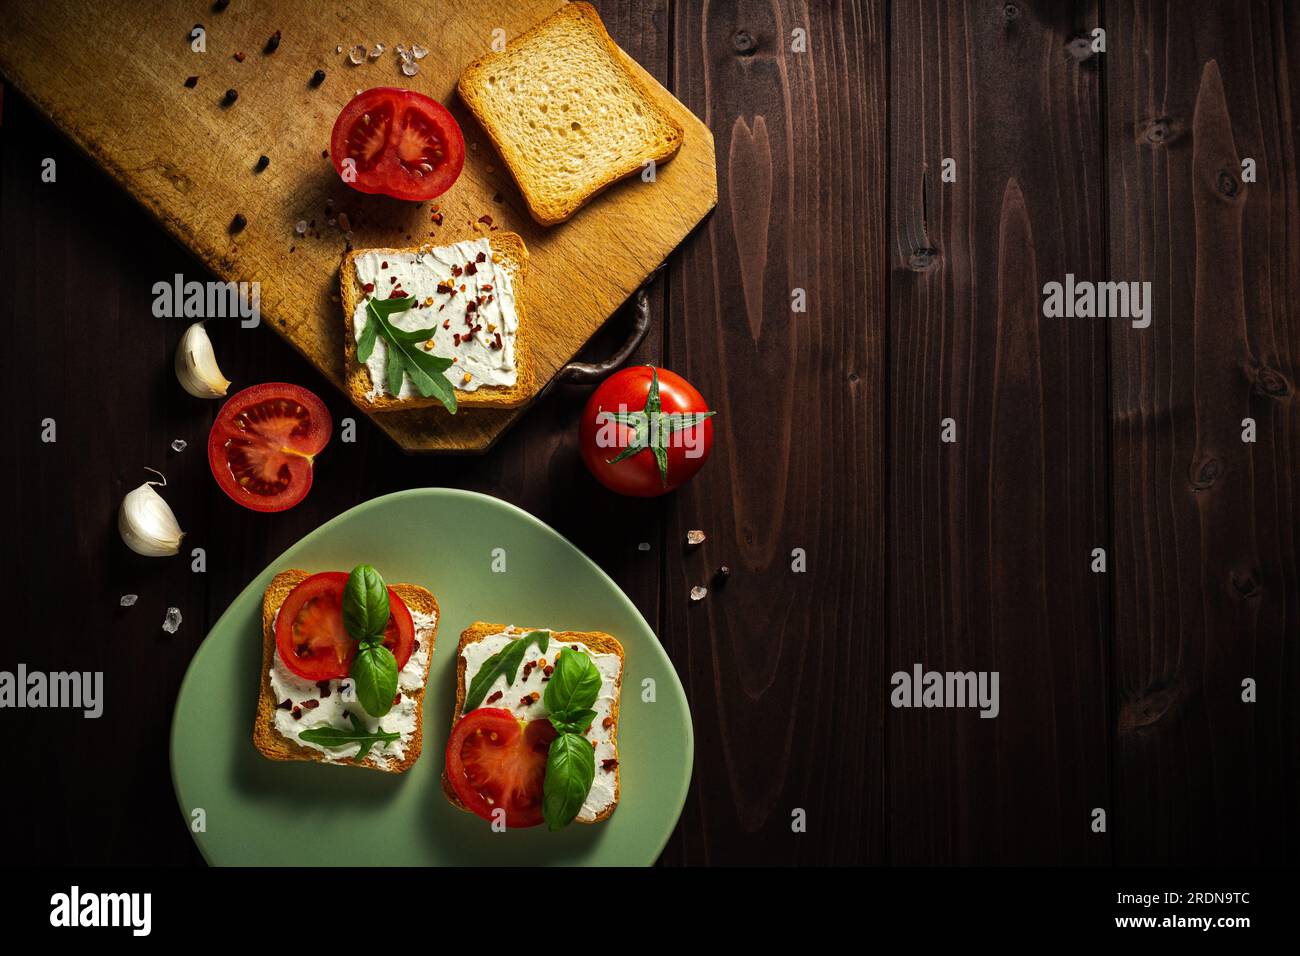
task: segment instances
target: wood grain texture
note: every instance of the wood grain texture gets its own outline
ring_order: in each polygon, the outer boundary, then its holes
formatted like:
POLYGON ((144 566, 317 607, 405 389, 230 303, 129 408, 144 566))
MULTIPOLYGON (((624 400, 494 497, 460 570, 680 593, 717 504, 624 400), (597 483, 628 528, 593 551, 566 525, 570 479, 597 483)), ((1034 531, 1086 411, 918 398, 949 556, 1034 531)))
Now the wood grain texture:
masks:
POLYGON ((1041 285, 1068 273, 1096 279, 1102 268, 1102 171, 1098 79, 1095 64, 1078 64, 1064 52, 1074 28, 1096 22, 1096 9, 1084 4, 1062 14, 1060 4, 893 4, 891 20, 889 598, 888 671, 998 671, 1001 714, 983 720, 974 709, 890 709, 888 713, 889 859, 898 863, 1101 862, 1109 857, 1109 839, 1090 832, 1090 810, 1109 805, 1105 578, 1089 572, 1092 548, 1107 546, 1106 380, 1105 325, 1098 321, 1042 318, 1041 285), (955 159, 955 182, 942 182, 944 159, 955 159), (946 419, 954 422, 956 442, 940 441, 946 419))
POLYGON ((813 3, 678 4, 675 13, 675 90, 718 136, 721 203, 697 242, 688 245, 670 266, 668 361, 703 391, 722 423, 709 467, 675 495, 668 521, 669 549, 681 549, 663 577, 665 640, 688 691, 697 728, 695 781, 678 831, 681 863, 863 862, 883 859, 882 748, 882 664, 884 307, 884 4, 875 2, 813 3), (709 538, 698 551, 685 548, 689 528, 705 529, 709 538), (687 594, 697 583, 713 587, 707 601, 692 605, 687 594), (806 30, 807 52, 791 51, 793 30, 806 30), (710 579, 722 563, 734 570, 724 588, 710 579), (807 312, 791 311, 796 288, 806 293, 807 312), (791 832, 796 810, 806 813, 807 833, 791 832), (792 571, 795 548, 806 554, 807 571, 792 571))
POLYGON ((1300 359, 1300 209, 1297 205, 1296 93, 1300 91, 1300 24, 1287 3, 1204 3, 1191 15, 1161 3, 1126 0, 1109 12, 1113 34, 1128 39, 1110 54, 1113 77, 1108 113, 1112 273, 1152 283, 1154 322, 1148 330, 1116 326, 1113 333, 1113 444, 1115 455, 1115 657, 1118 716, 1116 857, 1119 862, 1278 863, 1292 859, 1300 843, 1294 809, 1299 802, 1300 713, 1293 704, 1300 679, 1297 628, 1300 419, 1294 405, 1295 370, 1300 359), (1242 680, 1258 681, 1258 703, 1242 702, 1242 680), (1255 159, 1257 182, 1244 181, 1241 160, 1255 159), (1257 441, 1243 442, 1245 418, 1256 421, 1257 441))
MULTIPOLYGON (((1295 639, 1300 593, 1296 390, 1300 217, 1295 98, 1300 21, 1281 0, 1189 6, 1132 0, 1094 4, 751 0, 603 0, 597 5, 615 41, 713 127, 722 159, 720 208, 687 238, 651 291, 656 323, 636 358, 685 373, 719 411, 715 455, 693 483, 662 500, 630 501, 604 491, 579 463, 575 430, 588 390, 557 386, 484 456, 410 457, 348 403, 313 365, 265 331, 212 323, 217 352, 236 386, 286 379, 321 393, 337 422, 355 417, 358 441, 327 447, 308 498, 282 515, 252 515, 217 492, 201 450, 217 406, 180 393, 169 364, 184 323, 152 318, 152 283, 175 272, 210 277, 145 211, 10 88, 0 117, 0 330, 22 364, 0 380, 12 440, 0 444, 0 516, 11 536, 0 570, 21 589, 0 645, 0 665, 105 670, 109 707, 97 722, 63 712, 5 711, 11 763, 37 784, 11 791, 0 826, 0 858, 79 863, 200 863, 168 779, 166 740, 177 688, 200 638, 252 576, 302 535, 354 504, 391 491, 436 484, 491 493, 537 514, 596 560, 632 598, 668 649, 685 685, 696 725, 696 773, 681 822, 662 863, 1287 863, 1297 847, 1300 662, 1295 639), (167 473, 166 495, 209 567, 134 557, 116 540, 115 508, 151 465, 167 473), (1000 670, 1001 716, 889 708, 889 674, 919 661, 932 668, 1000 670), (1153 282, 1153 326, 1041 318, 1041 285, 1069 271, 1080 277, 1153 282), (1100 21, 1108 30, 1108 53, 1076 65, 1064 44, 1100 21), (64 581, 78 582, 78 617, 52 636, 49 620, 64 581), (168 605, 186 617, 174 638, 159 629, 168 605), (1246 156, 1257 160, 1258 182, 1228 176, 1246 156), (1091 548, 1107 548, 1108 574, 1089 573, 1091 548), (1240 703, 1242 677, 1259 680, 1259 703, 1240 703), (1108 809, 1108 834, 1089 832, 1092 807, 1108 809), (956 419, 957 445, 938 441, 942 418, 956 419), (808 53, 788 50, 793 29, 807 29, 808 53), (58 443, 39 441, 44 418, 57 420, 58 443), (1258 442, 1239 442, 1245 416, 1256 419, 1258 442), (939 181, 946 156, 958 159, 956 183, 939 181), (792 289, 806 290, 808 312, 790 311, 792 289), (700 549, 683 544, 690 527, 709 533, 700 549), (808 832, 791 833, 793 810, 807 811, 808 832), (57 182, 40 181, 44 158, 57 160, 57 182), (807 572, 790 571, 793 548, 806 550, 807 572), (719 564, 735 569, 724 588, 710 580, 719 564), (699 605, 686 598, 695 583, 712 587, 699 605)), ((613 351, 629 324, 621 313, 586 346, 588 361, 613 351)), ((349 40, 341 23, 322 23, 330 45, 349 40)))
MULTIPOLYGON (((0 70, 223 279, 260 282, 263 318, 336 385, 342 387, 343 353, 336 271, 347 241, 341 228, 327 227, 327 216, 346 213, 356 247, 397 247, 475 237, 480 216, 523 236, 531 253, 529 340, 540 390, 717 202, 712 134, 633 60, 630 64, 687 132, 683 147, 650 184, 635 176, 612 188, 562 226, 546 230, 533 222, 503 162, 453 93, 461 67, 489 48, 495 28, 513 37, 561 5, 561 0, 492 4, 460 0, 423 5, 377 0, 288 5, 270 11, 233 5, 220 13, 149 0, 112 4, 73 0, 42 6, 7 1, 0 4, 0 70), (466 165, 455 187, 435 202, 445 219, 440 227, 430 224, 430 204, 403 203, 350 190, 322 155, 335 117, 357 88, 400 84, 448 103, 467 137, 466 165), (413 79, 401 76, 391 49, 419 37, 432 50, 413 79), (389 51, 372 63, 349 66, 346 49, 358 42, 385 41, 389 51), (206 53, 193 53, 188 36, 197 19, 206 29, 206 53), (357 23, 383 24, 384 36, 355 37, 357 23), (167 122, 140 122, 141 103, 150 103, 167 122), (284 35, 273 55, 261 51, 275 29, 284 35), (247 228, 233 234, 229 225, 237 211, 247 218, 247 228), (320 89, 307 82, 317 67, 328 73, 320 89), (305 238, 293 232, 300 219, 315 225, 305 238), (260 153, 272 158, 264 173, 252 169, 260 153), (63 50, 57 69, 49 69, 48 50, 63 50), (228 87, 240 93, 233 106, 220 102, 228 87), (194 90, 182 85, 188 75, 200 76, 194 90)), ((523 410, 468 409, 454 417, 439 409, 383 413, 374 420, 407 450, 485 450, 523 410)))

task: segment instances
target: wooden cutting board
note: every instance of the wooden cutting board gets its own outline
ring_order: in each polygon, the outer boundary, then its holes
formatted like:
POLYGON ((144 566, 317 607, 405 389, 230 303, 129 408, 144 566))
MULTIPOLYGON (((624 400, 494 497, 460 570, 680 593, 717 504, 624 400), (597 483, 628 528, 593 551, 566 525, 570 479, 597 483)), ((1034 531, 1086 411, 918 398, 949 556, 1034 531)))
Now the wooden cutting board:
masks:
MULTIPOLYGON (((94 158, 222 280, 260 282, 262 319, 343 389, 343 320, 337 296, 337 269, 347 241, 341 228, 327 226, 327 217, 346 212, 356 247, 409 245, 477 236, 480 216, 524 236, 532 256, 528 306, 539 391, 717 203, 714 139, 706 126, 629 58, 630 64, 686 129, 684 146, 649 184, 637 175, 602 194, 567 223, 548 229, 535 225, 510 174, 453 91, 461 68, 493 46, 494 30, 512 38, 563 5, 562 0, 320 0, 271 5, 235 0, 219 13, 207 2, 64 0, 54 3, 0 0, 0 72, 94 158), (448 104, 466 134, 466 163, 457 185, 437 200, 443 224, 431 220, 432 203, 411 204, 358 193, 343 184, 324 155, 335 115, 358 90, 383 85, 411 88, 448 104), (415 77, 403 77, 394 49, 398 43, 426 45, 430 50, 415 77), (380 58, 353 67, 347 53, 356 44, 386 46, 380 58), (206 52, 193 52, 190 36, 196 23, 204 27, 206 52), (263 50, 277 29, 282 39, 273 54, 263 50), (242 232, 230 231, 237 212, 248 220, 242 232), (227 88, 239 92, 234 105, 221 105, 227 88), (327 73, 320 88, 309 83, 317 68, 327 73), (314 223, 306 236, 296 235, 296 222, 314 223), (263 153, 271 162, 261 173, 253 167, 263 153)), ((516 410, 424 410, 371 415, 378 425, 409 451, 485 451, 520 413, 516 410)), ((263 333, 252 329, 222 337, 249 349, 262 346, 263 333)))

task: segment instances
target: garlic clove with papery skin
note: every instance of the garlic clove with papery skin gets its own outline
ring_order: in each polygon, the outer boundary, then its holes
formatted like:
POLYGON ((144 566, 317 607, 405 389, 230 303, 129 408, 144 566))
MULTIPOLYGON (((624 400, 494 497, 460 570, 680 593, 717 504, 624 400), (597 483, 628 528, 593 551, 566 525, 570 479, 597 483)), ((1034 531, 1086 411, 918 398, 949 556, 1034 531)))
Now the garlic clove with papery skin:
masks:
POLYGON ((213 347, 202 322, 197 322, 188 327, 182 336, 175 355, 175 372, 182 387, 191 395, 201 398, 217 398, 225 396, 231 383, 222 374, 216 362, 213 347))
POLYGON ((147 482, 128 493, 124 498, 119 510, 118 522, 119 532, 124 542, 132 551, 144 556, 167 556, 177 554, 184 535, 172 511, 163 498, 153 488, 153 484, 166 484, 162 482, 147 482))

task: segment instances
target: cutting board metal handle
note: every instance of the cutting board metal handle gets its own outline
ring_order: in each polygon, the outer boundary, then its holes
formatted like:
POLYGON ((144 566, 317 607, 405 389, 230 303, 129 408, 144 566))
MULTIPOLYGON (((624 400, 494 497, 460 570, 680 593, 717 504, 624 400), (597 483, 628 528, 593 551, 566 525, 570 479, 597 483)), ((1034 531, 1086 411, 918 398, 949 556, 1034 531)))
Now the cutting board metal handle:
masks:
POLYGON ((648 333, 651 320, 648 293, 648 289, 663 267, 661 263, 634 294, 635 317, 633 327, 628 338, 619 350, 603 362, 597 363, 570 362, 561 368, 546 389, 558 383, 586 385, 598 383, 624 363, 639 347, 648 333))

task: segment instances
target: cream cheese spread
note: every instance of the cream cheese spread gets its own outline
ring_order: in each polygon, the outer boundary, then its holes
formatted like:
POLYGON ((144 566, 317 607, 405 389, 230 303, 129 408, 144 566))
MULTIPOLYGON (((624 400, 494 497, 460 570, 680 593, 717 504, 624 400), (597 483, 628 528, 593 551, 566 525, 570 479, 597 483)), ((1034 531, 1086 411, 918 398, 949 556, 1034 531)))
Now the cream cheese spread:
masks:
POLYGON ((319 751, 327 762, 340 762, 356 754, 358 746, 355 742, 337 749, 303 740, 298 735, 304 730, 326 726, 351 729, 348 712, 355 713, 365 728, 372 731, 380 727, 386 732, 400 733, 400 740, 375 744, 364 762, 384 770, 402 760, 419 722, 419 703, 409 695, 424 688, 437 616, 410 609, 417 645, 399 675, 399 691, 401 698, 385 716, 376 718, 367 713, 351 692, 349 678, 325 681, 326 687, 296 675, 285 666, 277 649, 273 653, 272 665, 269 673, 272 694, 277 705, 275 712, 275 729, 282 736, 303 747, 319 751), (295 719, 292 712, 296 707, 302 716, 295 719), (281 706, 286 699, 291 703, 287 709, 281 706))
MULTIPOLYGON (((586 653, 597 667, 603 682, 593 708, 597 714, 585 736, 595 743, 595 778, 578 816, 579 820, 591 822, 614 802, 617 777, 614 769, 604 769, 602 763, 616 759, 611 727, 604 726, 620 696, 622 661, 617 654, 595 652, 581 643, 560 642, 552 637, 545 652, 534 643, 528 646, 515 681, 508 685, 506 675, 500 675, 487 691, 480 707, 505 708, 524 721, 547 717, 543 698, 546 686, 546 675, 538 660, 545 658, 551 665, 562 648, 567 647, 586 653), (521 701, 535 691, 539 698, 526 704, 521 701)), ((510 641, 529 632, 513 627, 466 646, 461 655, 466 662, 465 685, 467 689, 486 660, 498 652, 510 641)))
MULTIPOLYGON (((416 299, 415 308, 391 315, 388 320, 399 331, 433 329, 431 353, 454 361, 443 374, 455 388, 470 393, 483 386, 513 386, 517 380, 516 343, 518 328, 515 293, 509 271, 494 259, 490 239, 482 238, 414 252, 374 251, 362 253, 355 258, 356 278, 366 292, 356 306, 352 321, 355 339, 359 342, 368 320, 366 304, 370 298, 386 299, 399 292, 416 299)), ((372 383, 368 399, 389 394, 386 371, 389 342, 380 335, 366 363, 372 383)), ((420 395, 405 375, 398 397, 406 400, 420 395)), ((424 349, 423 342, 412 347, 424 349)))

